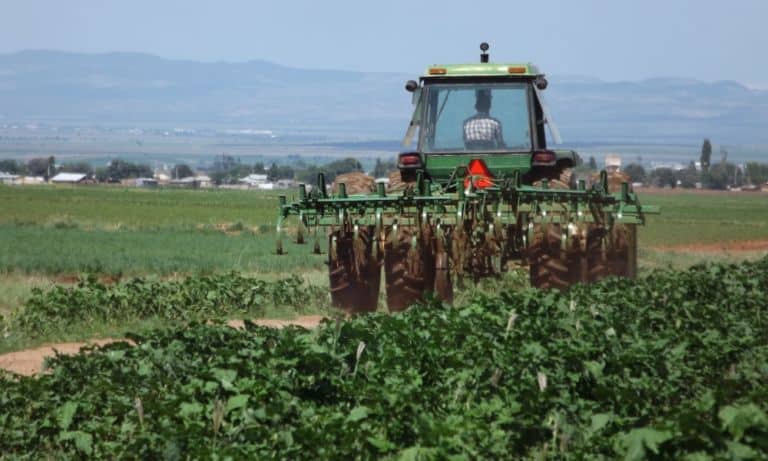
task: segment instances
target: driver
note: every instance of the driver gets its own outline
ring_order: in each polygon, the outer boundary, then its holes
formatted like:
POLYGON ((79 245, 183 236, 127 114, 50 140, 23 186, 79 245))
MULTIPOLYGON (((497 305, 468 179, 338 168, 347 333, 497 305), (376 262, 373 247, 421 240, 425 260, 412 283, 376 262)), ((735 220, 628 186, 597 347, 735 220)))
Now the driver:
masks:
POLYGON ((465 147, 469 149, 499 149, 505 147, 502 135, 502 129, 501 122, 495 118, 491 117, 489 113, 491 106, 491 91, 488 89, 480 89, 476 91, 476 99, 475 108, 477 112, 475 115, 465 120, 463 126, 463 132, 465 147))

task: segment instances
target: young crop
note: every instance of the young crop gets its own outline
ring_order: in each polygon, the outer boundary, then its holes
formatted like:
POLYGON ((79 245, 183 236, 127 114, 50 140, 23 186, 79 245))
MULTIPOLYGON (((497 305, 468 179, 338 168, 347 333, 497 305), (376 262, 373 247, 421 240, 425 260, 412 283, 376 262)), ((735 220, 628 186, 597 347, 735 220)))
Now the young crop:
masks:
POLYGON ((227 459, 765 459, 768 454, 768 325, 764 311, 768 301, 768 258, 754 264, 698 266, 684 272, 659 272, 638 281, 610 279, 594 285, 573 287, 569 292, 508 291, 496 296, 478 296, 465 305, 452 308, 429 303, 396 315, 375 314, 344 321, 327 321, 314 332, 295 327, 277 330, 250 325, 243 331, 206 323, 130 337, 136 345, 115 344, 51 361, 51 373, 37 377, 0 377, 0 457, 16 458, 227 459))
POLYGON ((284 307, 301 314, 309 307, 321 308, 327 304, 325 291, 318 287, 308 285, 297 276, 270 282, 232 273, 227 274, 197 277, 189 277, 179 281, 154 281, 138 278, 117 285, 105 285, 92 276, 82 280, 75 286, 56 286, 48 290, 35 289, 24 307, 11 322, 11 329, 29 337, 43 336, 52 332, 63 331, 74 326, 94 323, 119 325, 129 320, 155 318, 174 321, 202 320, 241 316, 257 317, 264 316, 267 308, 284 307))

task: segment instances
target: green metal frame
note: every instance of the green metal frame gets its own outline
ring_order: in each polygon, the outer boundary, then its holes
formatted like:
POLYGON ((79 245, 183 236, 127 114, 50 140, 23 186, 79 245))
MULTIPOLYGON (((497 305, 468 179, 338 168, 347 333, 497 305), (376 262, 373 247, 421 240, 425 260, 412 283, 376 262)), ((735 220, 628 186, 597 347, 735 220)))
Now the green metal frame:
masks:
POLYGON ((464 221, 466 213, 471 212, 490 225, 502 226, 549 222, 562 224, 603 223, 610 227, 616 224, 644 224, 646 215, 659 213, 659 207, 641 205, 636 194, 630 191, 628 184, 622 184, 621 192, 609 193, 607 175, 603 170, 600 182, 587 189, 581 180, 576 189, 550 189, 546 180, 540 188, 521 184, 519 172, 499 185, 480 189, 473 186, 475 178, 471 178, 469 187, 464 187, 464 177, 458 178, 452 192, 447 191, 445 187, 435 185, 419 176, 414 188, 397 195, 387 195, 384 184, 379 184, 376 195, 347 195, 344 186, 340 185, 338 194, 331 196, 324 193, 324 178, 320 174, 317 187, 309 194, 303 184, 299 186, 299 200, 288 204, 285 196, 280 196, 280 211, 277 225, 278 237, 278 252, 282 253, 282 240, 284 236, 284 220, 295 215, 304 228, 341 226, 345 224, 373 226, 379 228, 396 224, 419 224, 426 222, 455 225, 464 221))

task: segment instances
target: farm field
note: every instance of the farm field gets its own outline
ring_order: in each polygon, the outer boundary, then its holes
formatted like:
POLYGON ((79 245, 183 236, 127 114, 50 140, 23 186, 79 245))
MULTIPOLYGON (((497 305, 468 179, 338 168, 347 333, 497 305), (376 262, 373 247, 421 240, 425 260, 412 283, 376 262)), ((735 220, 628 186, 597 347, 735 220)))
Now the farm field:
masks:
POLYGON ((289 255, 273 255, 276 193, 237 191, 138 190, 118 188, 0 187, 0 354, 63 341, 101 340, 102 346, 51 358, 49 372, 29 377, 0 373, 0 459, 62 457, 143 459, 184 454, 199 458, 327 458, 468 459, 516 457, 534 459, 758 459, 767 452, 768 350, 764 310, 768 300, 768 209, 764 194, 648 193, 642 200, 664 208, 640 233, 642 280, 609 280, 561 293, 532 290, 522 269, 458 290, 453 308, 431 301, 396 315, 382 313, 346 320, 329 307, 323 257, 310 255, 308 246, 287 246, 289 255), (307 316, 329 319, 316 328, 286 327, 278 331, 255 325, 249 319, 307 316))
MULTIPOLYGON (((399 314, 371 314, 344 321, 327 321, 314 331, 296 327, 270 329, 246 323, 244 329, 194 321, 183 328, 162 328, 72 356, 59 356, 50 363, 53 372, 34 377, 0 375, 0 458, 74 458, 359 459, 763 459, 768 451, 768 326, 764 310, 768 300, 768 258, 751 264, 697 266, 684 271, 661 270, 637 281, 609 279, 562 293, 504 289, 494 295, 479 295, 451 309, 434 301, 399 314)), ((183 299, 193 319, 198 313, 241 308, 242 293, 236 278, 213 278, 178 284, 105 287, 94 282, 37 295, 15 326, 33 334, 50 326, 72 324, 81 316, 118 315, 125 309, 145 309, 169 318, 179 314, 171 301, 183 299), (230 297, 199 297, 220 283, 233 283, 230 297)), ((295 287, 288 302, 311 300, 313 290, 295 287)), ((268 298, 282 292, 277 285, 259 284, 258 296, 268 298)))
MULTIPOLYGON (((274 225, 278 192, 215 190, 147 190, 117 187, 44 187, 0 187, 0 314, 13 312, 34 287, 47 287, 54 283, 75 281, 84 273, 94 274, 110 280, 134 277, 177 278, 189 275, 236 271, 273 280, 285 274, 299 273, 312 282, 325 283, 323 256, 309 255, 309 246, 287 245, 288 255, 274 255, 274 225)), ((678 192, 667 194, 655 192, 641 195, 644 203, 661 205, 662 216, 648 216, 648 225, 640 229, 640 273, 661 267, 683 268, 702 261, 734 261, 758 258, 768 252, 768 198, 763 194, 678 192), (738 242, 752 242, 746 248, 738 242)), ((321 247, 326 245, 325 238, 320 238, 321 247)))

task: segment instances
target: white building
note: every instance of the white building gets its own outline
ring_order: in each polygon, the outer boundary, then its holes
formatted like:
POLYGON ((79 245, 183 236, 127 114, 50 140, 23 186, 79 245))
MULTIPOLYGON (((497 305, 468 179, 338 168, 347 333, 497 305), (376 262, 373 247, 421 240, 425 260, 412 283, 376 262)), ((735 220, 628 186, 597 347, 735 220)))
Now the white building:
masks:
POLYGON ((257 187, 262 184, 266 184, 268 182, 268 178, 266 174, 251 174, 243 178, 239 179, 238 183, 239 182, 248 186, 249 187, 257 187))
POLYGON ((3 172, 0 172, 0 184, 15 184, 19 181, 19 176, 3 172))
POLYGON ((87 178, 87 174, 81 173, 60 173, 51 178, 50 182, 57 184, 75 184, 84 182, 87 178))

